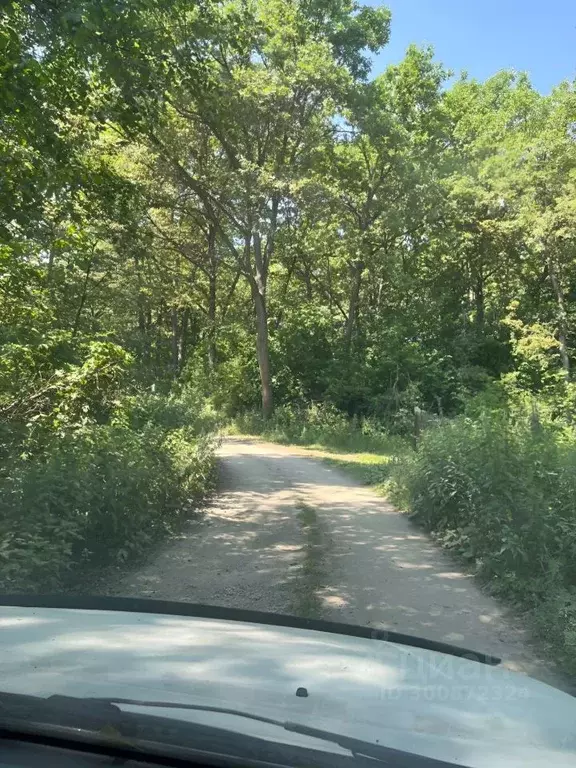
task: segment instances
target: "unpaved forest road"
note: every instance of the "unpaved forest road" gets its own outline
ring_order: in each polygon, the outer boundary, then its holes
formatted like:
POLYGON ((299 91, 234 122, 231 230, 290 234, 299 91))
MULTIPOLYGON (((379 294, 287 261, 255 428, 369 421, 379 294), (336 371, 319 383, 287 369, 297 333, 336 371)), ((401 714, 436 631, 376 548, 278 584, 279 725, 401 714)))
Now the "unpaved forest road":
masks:
POLYGON ((518 620, 506 616, 501 605, 479 591, 472 578, 459 569, 427 536, 383 499, 339 471, 309 457, 303 449, 281 446, 250 439, 226 438, 220 449, 220 491, 200 522, 191 523, 179 538, 170 542, 152 562, 129 575, 107 593, 194 602, 336 620, 419 635, 502 657, 506 666, 566 687, 559 675, 529 649, 526 630, 518 625, 518 620))

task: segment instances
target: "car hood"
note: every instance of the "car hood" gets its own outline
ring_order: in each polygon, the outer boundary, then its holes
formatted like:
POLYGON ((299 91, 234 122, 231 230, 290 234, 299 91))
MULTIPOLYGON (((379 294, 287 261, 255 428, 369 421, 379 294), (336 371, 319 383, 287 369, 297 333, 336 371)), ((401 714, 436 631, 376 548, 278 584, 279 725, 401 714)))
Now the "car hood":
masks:
MULTIPOLYGON (((55 694, 83 697, 121 697, 226 707, 298 723, 473 768, 504 768, 549 765, 576 766, 576 699, 549 686, 513 672, 448 655, 389 642, 310 630, 237 621, 131 612, 0 606, 0 688, 4 691, 44 696, 55 694), (295 696, 299 687, 307 688, 308 697, 295 696)), ((169 709, 171 717, 228 728, 269 740, 340 751, 339 747, 285 731, 270 725, 228 715, 169 709)), ((167 710, 152 712, 167 717, 167 710)))

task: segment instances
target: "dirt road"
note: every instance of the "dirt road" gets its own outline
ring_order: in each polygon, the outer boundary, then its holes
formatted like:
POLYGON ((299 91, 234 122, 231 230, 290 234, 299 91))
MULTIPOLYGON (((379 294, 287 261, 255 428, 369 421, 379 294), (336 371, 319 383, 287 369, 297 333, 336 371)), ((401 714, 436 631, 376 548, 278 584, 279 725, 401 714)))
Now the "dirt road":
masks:
POLYGON ((419 635, 502 657, 507 666, 558 684, 558 676, 529 648, 526 631, 493 600, 481 592, 470 577, 456 567, 418 528, 381 498, 346 475, 309 457, 304 450, 245 439, 226 439, 220 449, 220 492, 200 522, 194 523, 148 565, 132 573, 112 590, 116 594, 188 601, 338 620, 419 635))

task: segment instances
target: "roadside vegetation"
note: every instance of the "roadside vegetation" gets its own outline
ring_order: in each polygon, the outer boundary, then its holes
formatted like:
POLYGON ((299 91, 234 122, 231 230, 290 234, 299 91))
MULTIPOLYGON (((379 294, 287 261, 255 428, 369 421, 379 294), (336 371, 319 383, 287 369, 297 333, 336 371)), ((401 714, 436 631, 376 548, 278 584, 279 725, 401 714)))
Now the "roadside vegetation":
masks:
POLYGON ((0 590, 7 592, 29 591, 46 592, 70 585, 89 572, 111 564, 119 565, 143 554, 187 518, 213 485, 214 439, 210 434, 211 419, 202 417, 197 404, 182 396, 161 396, 147 393, 130 380, 130 359, 124 350, 111 343, 95 342, 75 345, 60 337, 58 347, 59 365, 46 379, 30 365, 36 351, 23 345, 10 345, 17 358, 6 372, 12 382, 26 377, 29 386, 12 387, 6 382, 0 409, 2 413, 0 487, 0 590))
POLYGON ((258 414, 244 415, 234 421, 229 431, 262 436, 269 440, 306 446, 324 461, 339 467, 384 496, 409 515, 467 567, 496 596, 506 600, 527 617, 536 633, 566 669, 576 674, 576 429, 572 422, 574 388, 561 383, 538 398, 517 387, 514 378, 506 377, 466 403, 461 415, 431 422, 421 433, 403 436, 391 434, 371 421, 351 420, 329 409, 316 406, 304 410, 280 409, 273 420, 264 422, 258 414))
POLYGON ((390 498, 433 533, 441 544, 459 555, 495 594, 508 599, 529 613, 538 632, 567 662, 572 672, 576 672, 576 595, 574 590, 576 551, 576 434, 572 426, 560 423, 548 413, 536 410, 534 402, 513 403, 508 409, 484 407, 478 412, 462 416, 424 435, 418 451, 400 466, 392 477, 390 498))
POLYGON ((220 423, 280 440, 328 448, 332 458, 385 491, 470 565, 497 592, 523 605, 555 646, 576 660, 576 495, 574 350, 576 337, 576 90, 569 81, 542 95, 521 72, 499 72, 485 82, 450 76, 429 48, 410 47, 402 61, 373 76, 370 58, 386 45, 393 22, 387 9, 344 0, 201 0, 51 0, 50 4, 10 0, 0 12, 0 586, 1 590, 57 588, 82 568, 136 557, 188 514, 211 486, 213 431, 220 423))

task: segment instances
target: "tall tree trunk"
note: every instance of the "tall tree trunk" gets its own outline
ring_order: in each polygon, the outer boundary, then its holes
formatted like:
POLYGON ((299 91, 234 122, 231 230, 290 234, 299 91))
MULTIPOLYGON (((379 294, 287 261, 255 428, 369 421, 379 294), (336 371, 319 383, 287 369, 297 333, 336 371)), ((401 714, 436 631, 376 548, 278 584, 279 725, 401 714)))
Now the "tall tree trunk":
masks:
POLYGON ((562 365, 566 379, 570 379, 571 375, 570 362, 568 351, 567 337, 568 333, 568 318, 565 305, 563 292, 558 277, 557 266, 552 255, 548 259, 548 270, 551 283, 556 298, 558 309, 558 330, 559 348, 562 365))
POLYGON ((256 338, 257 356, 261 383, 262 407, 262 411, 264 418, 269 418, 273 412, 273 396, 271 383, 268 328, 267 317, 266 298, 259 290, 255 281, 252 286, 252 294, 254 303, 257 335, 256 338))
POLYGON ((269 346, 269 339, 266 296, 267 278, 267 262, 262 252, 261 241, 259 233, 254 233, 253 237, 254 251, 255 277, 250 280, 252 295, 254 304, 257 335, 256 339, 257 355, 261 384, 262 406, 262 412, 265 419, 269 418, 273 412, 273 396, 271 382, 269 346))
POLYGON ((358 313, 358 308, 362 276, 365 266, 363 262, 359 261, 355 261, 350 265, 351 279, 348 315, 345 326, 345 345, 346 353, 350 355, 353 337, 358 313))
POLYGON ((217 299, 217 272, 216 249, 216 229, 214 225, 210 225, 208 236, 208 254, 210 267, 209 272, 208 303, 208 344, 207 355, 208 369, 210 373, 214 373, 216 366, 216 321, 217 299))

